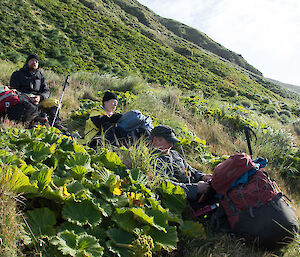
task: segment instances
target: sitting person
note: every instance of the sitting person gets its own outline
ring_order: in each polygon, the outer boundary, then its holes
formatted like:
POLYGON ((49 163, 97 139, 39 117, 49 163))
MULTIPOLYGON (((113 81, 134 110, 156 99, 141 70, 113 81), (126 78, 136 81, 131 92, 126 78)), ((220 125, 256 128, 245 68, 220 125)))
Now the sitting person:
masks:
POLYGON ((82 142, 83 144, 87 144, 92 147, 96 147, 99 141, 95 137, 101 135, 103 131, 105 134, 105 139, 112 144, 118 145, 117 139, 118 129, 116 126, 117 122, 122 115, 118 113, 114 113, 118 103, 118 99, 117 95, 109 91, 106 91, 103 97, 102 101, 103 105, 92 110, 90 114, 89 118, 86 122, 84 134, 84 138, 82 142))
MULTIPOLYGON (((25 64, 21 69, 14 72, 13 73, 10 79, 10 88, 16 89, 19 92, 24 94, 28 96, 35 105, 39 105, 45 112, 49 117, 49 121, 51 125, 55 116, 58 106, 58 100, 49 98, 50 94, 50 90, 46 83, 45 78, 39 70, 39 57, 35 54, 30 54, 27 58, 25 64)), ((61 120, 57 114, 55 121, 54 126, 61 130, 62 132, 66 132, 66 128, 62 126, 61 120)))
POLYGON ((154 154, 157 154, 154 167, 162 177, 172 182, 173 184, 181 186, 185 191, 188 199, 191 205, 195 209, 199 207, 198 201, 201 195, 206 193, 210 190, 210 185, 208 181, 210 181, 212 177, 212 174, 205 174, 191 167, 185 160, 177 151, 172 149, 176 143, 181 142, 176 137, 174 131, 170 126, 160 125, 153 128, 150 135, 152 147, 155 148, 154 154))

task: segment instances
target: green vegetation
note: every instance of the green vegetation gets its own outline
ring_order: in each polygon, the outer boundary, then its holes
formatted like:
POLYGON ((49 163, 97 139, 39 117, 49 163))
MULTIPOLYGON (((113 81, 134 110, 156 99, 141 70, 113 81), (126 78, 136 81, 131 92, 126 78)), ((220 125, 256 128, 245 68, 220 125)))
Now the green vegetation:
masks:
MULTIPOLYGON (((201 33, 178 22, 161 18, 135 1, 77 0, 3 0, 0 4, 2 12, 0 19, 0 59, 0 81, 7 85, 12 72, 23 65, 26 55, 32 52, 40 54, 42 70, 51 89, 52 96, 59 99, 66 72, 71 74, 70 87, 66 88, 61 115, 69 130, 82 133, 85 122, 92 108, 100 104, 103 93, 107 89, 112 90, 120 97, 118 112, 137 109, 152 117, 154 125, 165 124, 174 128, 179 138, 188 162, 194 167, 210 174, 216 165, 233 153, 248 151, 243 130, 245 125, 250 126, 258 137, 251 142, 255 157, 261 156, 270 160, 267 170, 289 197, 299 215, 300 186, 300 122, 299 95, 288 91, 260 76, 258 71, 239 56, 224 48, 201 33)), ((102 148, 96 150, 80 145, 75 139, 62 135, 57 129, 40 127, 26 131, 21 125, 3 121, 0 130, 0 173, 1 199, 0 217, 1 221, 0 238, 1 256, 127 256, 245 256, 254 257, 275 255, 285 257, 299 256, 299 234, 293 242, 280 251, 271 253, 249 246, 228 235, 213 234, 204 226, 192 218, 183 190, 168 183, 160 183, 160 176, 155 176, 151 162, 153 158, 144 140, 128 149, 116 148, 104 143, 102 148)))
MULTIPOLYGON (((115 254, 122 256, 130 256, 135 252, 149 252, 150 246, 135 246, 141 237, 151 236, 154 246, 151 253, 160 256, 181 248, 182 240, 191 242, 185 248, 194 247, 192 252, 197 256, 209 255, 211 251, 204 245, 208 242, 221 252, 231 253, 236 246, 240 253, 258 257, 257 250, 239 244, 233 239, 207 234, 201 224, 196 225, 189 214, 185 212, 183 220, 182 211, 186 205, 183 191, 168 184, 158 184, 159 177, 154 176, 148 147, 142 142, 128 149, 116 149, 108 145, 96 151, 80 145, 70 138, 62 135, 55 129, 48 129, 41 127, 32 130, 10 129, 12 125, 5 123, 1 132, 1 159, 10 175, 6 179, 15 193, 22 192, 26 198, 26 205, 23 211, 28 225, 24 226, 23 241, 23 254, 29 254, 34 251, 45 256, 79 255, 108 256, 115 254), (232 243, 228 247, 224 247, 228 240, 232 243), (41 216, 46 217, 40 221, 37 217, 41 216)), ((300 192, 294 189, 299 179, 298 167, 299 163, 298 148, 294 146, 295 140, 284 128, 279 119, 275 119, 242 106, 204 97, 199 91, 187 91, 174 88, 148 84, 137 77, 118 78, 113 76, 79 72, 71 75, 71 84, 67 91, 62 114, 69 129, 81 132, 89 112, 94 106, 99 105, 104 91, 109 88, 113 88, 120 99, 119 111, 124 112, 131 109, 138 109, 151 116, 155 124, 168 124, 175 128, 189 162, 194 166, 205 171, 209 172, 228 155, 238 151, 247 151, 243 131, 243 125, 249 125, 256 131, 257 141, 253 142, 255 155, 267 157, 272 165, 273 176, 279 176, 280 171, 284 179, 282 186, 297 200, 300 192), (292 191, 284 182, 290 183, 292 191)), ((64 76, 48 71, 43 71, 51 86, 53 96, 59 97, 64 76)), ((11 63, 2 66, 6 70, 13 70, 11 63)))
POLYGON ((25 60, 27 54, 33 52, 39 53, 43 67, 60 72, 68 72, 81 70, 115 74, 122 76, 130 74, 137 74, 149 82, 167 85, 177 86, 181 88, 202 90, 206 97, 226 97, 232 90, 236 91, 240 100, 253 99, 258 106, 261 100, 260 96, 268 95, 275 102, 296 97, 296 94, 291 93, 263 79, 257 75, 243 71, 237 66, 231 63, 220 60, 192 42, 181 39, 166 28, 153 13, 136 3, 126 3, 129 1, 71 1, 54 0, 48 1, 41 0, 21 1, 15 0, 11 1, 5 0, 0 3, 2 13, 0 20, 0 33, 1 39, 0 58, 21 63, 25 60), (182 54, 186 51, 192 55, 182 54), (152 31, 154 36, 147 35, 152 31), (156 39, 161 34, 161 40, 156 39), (150 24, 148 28, 144 23, 150 24), (181 49, 178 54, 177 49, 181 49))

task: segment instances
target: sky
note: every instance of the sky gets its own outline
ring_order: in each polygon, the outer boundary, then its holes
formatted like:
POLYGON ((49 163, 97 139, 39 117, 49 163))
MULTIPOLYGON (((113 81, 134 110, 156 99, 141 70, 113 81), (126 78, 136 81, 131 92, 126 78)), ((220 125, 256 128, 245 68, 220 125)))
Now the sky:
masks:
POLYGON ((197 29, 225 47, 243 56, 247 62, 262 72, 264 76, 270 78, 286 83, 300 86, 300 0, 137 0, 160 16, 176 20, 197 29))

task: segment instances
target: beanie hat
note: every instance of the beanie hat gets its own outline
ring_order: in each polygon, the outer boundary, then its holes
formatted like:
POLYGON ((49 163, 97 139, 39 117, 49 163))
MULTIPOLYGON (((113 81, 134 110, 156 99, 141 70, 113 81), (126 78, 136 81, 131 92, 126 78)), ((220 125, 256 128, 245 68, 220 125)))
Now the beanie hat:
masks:
POLYGON ((39 61, 39 59, 38 55, 34 54, 30 54, 30 56, 29 54, 26 60, 26 65, 28 63, 30 59, 35 59, 39 61))
POLYGON ((102 101, 103 103, 109 100, 114 99, 118 100, 118 99, 117 95, 109 91, 106 91, 103 97, 102 101))

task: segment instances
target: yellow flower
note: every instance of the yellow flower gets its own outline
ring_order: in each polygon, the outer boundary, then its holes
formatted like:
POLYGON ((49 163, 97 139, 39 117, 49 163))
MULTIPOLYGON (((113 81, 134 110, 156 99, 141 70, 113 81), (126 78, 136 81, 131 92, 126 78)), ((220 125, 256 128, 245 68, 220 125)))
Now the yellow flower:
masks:
POLYGON ((115 184, 113 189, 112 192, 114 195, 122 195, 121 181, 119 181, 119 182, 115 184))

